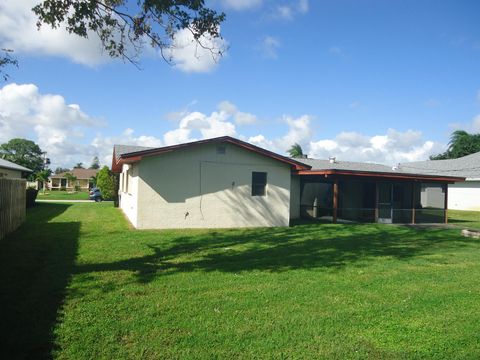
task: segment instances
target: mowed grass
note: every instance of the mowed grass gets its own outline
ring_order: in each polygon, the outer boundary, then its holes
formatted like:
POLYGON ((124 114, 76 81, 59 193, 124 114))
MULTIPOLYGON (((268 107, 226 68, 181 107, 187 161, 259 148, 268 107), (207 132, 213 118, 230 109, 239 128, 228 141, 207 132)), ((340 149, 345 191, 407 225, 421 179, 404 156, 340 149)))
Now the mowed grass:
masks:
POLYGON ((460 237, 458 229, 418 229, 404 226, 308 224, 287 228, 232 230, 139 231, 131 229, 121 213, 110 204, 44 204, 29 211, 27 221, 19 230, 0 242, 0 302, 3 358, 114 359, 419 359, 480 359, 480 240, 460 237))
POLYGON ((463 228, 480 229, 480 211, 470 211, 452 210, 448 210, 449 222, 463 228))
POLYGON ((71 192, 63 191, 48 191, 44 193, 40 190, 37 196, 37 200, 88 200, 89 198, 89 193, 86 191, 71 192))

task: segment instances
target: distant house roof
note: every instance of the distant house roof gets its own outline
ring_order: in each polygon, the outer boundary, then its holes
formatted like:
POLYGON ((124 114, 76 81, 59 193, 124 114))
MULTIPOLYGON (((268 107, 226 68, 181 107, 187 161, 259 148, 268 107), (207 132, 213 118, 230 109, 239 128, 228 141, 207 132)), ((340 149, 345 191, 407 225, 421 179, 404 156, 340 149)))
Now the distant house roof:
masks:
POLYGON ((15 170, 26 172, 32 172, 32 170, 22 166, 6 160, 4 159, 0 159, 0 168, 3 168, 15 170))
POLYGON ((467 180, 472 179, 480 179, 480 152, 479 152, 455 159, 439 160, 432 160, 416 162, 413 162, 401 164, 401 167, 407 171, 415 171, 428 174, 443 174, 453 176, 465 177, 467 180))
POLYGON ((228 136, 227 136, 208 139, 170 146, 155 148, 150 148, 120 145, 115 145, 112 161, 112 171, 117 172, 121 172, 121 167, 123 163, 129 163, 136 162, 147 156, 153 156, 193 146, 210 143, 230 143, 253 152, 287 164, 298 170, 303 169, 308 169, 311 167, 295 159, 290 158, 259 147, 238 139, 228 136))
POLYGON ((66 173, 70 173, 78 179, 90 179, 91 177, 96 175, 99 171, 100 170, 92 169, 85 169, 75 168, 71 170, 71 171, 59 173, 60 174, 54 174, 50 176, 51 179, 56 178, 65 178, 66 173))
POLYGON ((396 168, 374 163, 340 161, 336 160, 334 161, 308 158, 303 158, 299 160, 312 167, 310 170, 297 172, 300 175, 345 175, 364 176, 390 178, 405 179, 416 179, 442 181, 463 181, 464 177, 457 174, 446 174, 439 171, 434 171, 429 173, 418 170, 408 169, 402 165, 396 168))

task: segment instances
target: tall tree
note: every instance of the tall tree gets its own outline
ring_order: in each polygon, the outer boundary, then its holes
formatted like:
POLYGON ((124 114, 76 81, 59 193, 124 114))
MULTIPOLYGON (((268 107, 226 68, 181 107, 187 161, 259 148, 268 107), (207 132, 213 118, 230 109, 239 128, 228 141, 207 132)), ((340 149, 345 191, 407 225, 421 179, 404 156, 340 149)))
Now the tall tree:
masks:
POLYGON ((83 163, 81 162, 78 163, 72 168, 77 169, 84 169, 83 163))
POLYGON ((301 146, 297 143, 295 143, 295 144, 291 146, 291 148, 287 151, 291 157, 296 158, 302 157, 303 155, 303 151, 301 146))
POLYGON ((98 156, 95 156, 92 161, 92 163, 90 167, 88 168, 91 169, 98 169, 100 168, 100 164, 98 156))
POLYGON ((430 156, 430 160, 454 159, 478 152, 480 151, 480 133, 476 134, 471 134, 463 130, 457 130, 452 133, 448 146, 447 150, 443 153, 436 155, 430 156))
POLYGON ((54 172, 56 174, 58 174, 66 172, 70 172, 71 170, 68 168, 57 167, 54 172))
POLYGON ((105 166, 98 172, 97 177, 96 186, 101 190, 103 198, 108 200, 115 198, 115 177, 107 166, 105 166))
POLYGON ((0 157, 4 159, 25 167, 31 169, 35 175, 44 168, 42 152, 39 146, 30 140, 19 138, 14 138, 0 146, 0 157))
MULTIPOLYGON (((149 43, 153 48, 159 49, 163 57, 164 52, 171 44, 177 31, 183 29, 189 29, 198 45, 217 53, 222 50, 210 48, 201 40, 205 37, 220 38, 220 24, 225 20, 225 14, 217 12, 205 6, 204 0, 139 0, 135 1, 125 0, 43 0, 31 10, 38 16, 37 26, 48 25, 53 28, 57 28, 64 24, 68 32, 87 38, 89 31, 96 33, 101 41, 104 50, 112 57, 119 57, 134 63, 145 44, 149 43)), ((164 60, 170 60, 164 56, 164 60)))
POLYGON ((43 192, 45 192, 46 186, 49 180, 49 178, 51 174, 52 173, 50 169, 46 169, 37 173, 35 177, 35 180, 42 182, 42 186, 43 192))

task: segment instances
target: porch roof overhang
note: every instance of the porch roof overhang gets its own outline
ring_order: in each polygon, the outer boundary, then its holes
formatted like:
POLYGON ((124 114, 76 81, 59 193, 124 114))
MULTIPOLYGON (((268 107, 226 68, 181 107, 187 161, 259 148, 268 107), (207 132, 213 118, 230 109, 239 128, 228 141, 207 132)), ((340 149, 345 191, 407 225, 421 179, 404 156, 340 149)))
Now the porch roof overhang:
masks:
POLYGON ((372 171, 345 170, 333 169, 325 169, 321 170, 302 170, 294 171, 293 174, 301 176, 312 176, 337 177, 355 177, 381 179, 385 180, 420 181, 425 181, 449 183, 464 182, 465 178, 461 177, 457 177, 437 175, 416 174, 408 173, 370 172, 372 171))

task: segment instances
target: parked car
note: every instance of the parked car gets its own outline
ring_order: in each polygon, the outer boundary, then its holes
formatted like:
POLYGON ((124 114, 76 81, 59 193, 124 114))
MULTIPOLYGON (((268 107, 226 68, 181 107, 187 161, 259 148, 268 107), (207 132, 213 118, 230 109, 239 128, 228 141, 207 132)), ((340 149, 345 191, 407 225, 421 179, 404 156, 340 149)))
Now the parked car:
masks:
POLYGON ((89 193, 89 198, 90 200, 94 200, 95 202, 99 202, 103 200, 103 198, 100 189, 95 187, 96 188, 92 188, 89 193))

